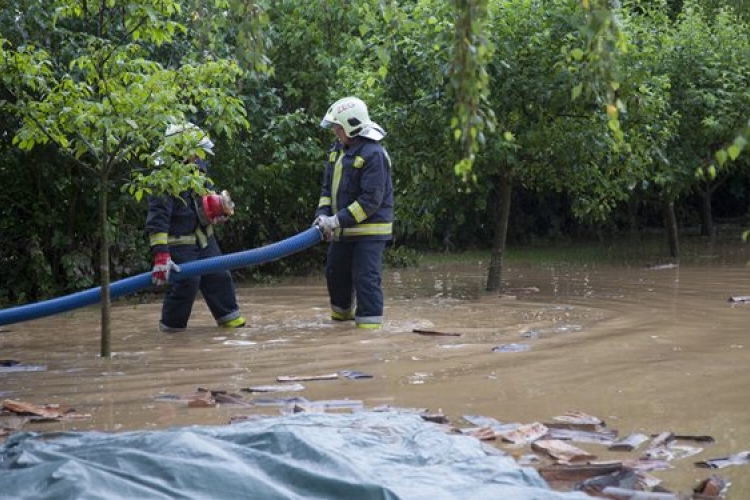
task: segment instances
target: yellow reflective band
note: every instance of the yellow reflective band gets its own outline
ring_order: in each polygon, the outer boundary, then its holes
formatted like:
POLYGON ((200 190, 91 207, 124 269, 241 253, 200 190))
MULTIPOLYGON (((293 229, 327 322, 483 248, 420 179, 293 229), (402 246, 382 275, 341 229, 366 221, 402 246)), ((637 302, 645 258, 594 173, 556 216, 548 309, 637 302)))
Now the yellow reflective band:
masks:
POLYGON ((334 214, 338 212, 338 208, 336 202, 338 191, 339 185, 341 180, 343 168, 343 164, 342 162, 344 154, 341 152, 335 162, 333 175, 332 182, 332 187, 331 191, 332 197, 332 211, 334 214))
POLYGON ((331 197, 321 197, 320 196, 318 208, 324 207, 331 206, 331 201, 332 203, 331 197))
POLYGON ((169 245, 196 245, 196 239, 195 235, 187 235, 185 236, 170 236, 168 241, 169 245))
POLYGON ((150 243, 150 246, 163 245, 168 245, 168 234, 164 232, 159 233, 155 233, 151 235, 149 239, 150 243))
POLYGON ((359 203, 355 201, 347 208, 352 215, 357 223, 361 222, 367 218, 367 215, 359 203))
POLYGON ((382 235, 388 235, 392 234, 392 223, 374 223, 370 224, 361 224, 348 228, 343 228, 343 235, 348 236, 382 235))
POLYGON ((336 160, 336 151, 332 151, 329 155, 329 162, 334 163, 336 160))
POLYGON ((362 329, 381 329, 382 325, 381 324, 373 323, 357 323, 355 328, 362 329))
POLYGON ((361 168, 364 164, 364 158, 360 157, 362 156, 356 156, 353 165, 354 168, 361 168))

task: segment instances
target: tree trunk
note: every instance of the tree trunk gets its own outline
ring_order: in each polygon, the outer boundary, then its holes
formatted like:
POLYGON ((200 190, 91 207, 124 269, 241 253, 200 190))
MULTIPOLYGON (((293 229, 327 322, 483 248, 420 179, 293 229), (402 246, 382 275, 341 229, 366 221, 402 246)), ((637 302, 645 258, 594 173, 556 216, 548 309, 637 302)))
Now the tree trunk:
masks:
POLYGON ((701 218, 702 222, 701 227, 701 236, 711 236, 714 232, 712 216, 712 190, 707 187, 705 191, 700 191, 699 193, 701 200, 701 218))
POLYGON ((100 180, 100 204, 99 208, 100 216, 100 272, 101 294, 101 357, 109 357, 111 354, 111 306, 110 283, 109 254, 109 237, 108 214, 107 206, 108 204, 108 179, 106 167, 102 167, 102 172, 100 180))
POLYGON ((510 210, 511 206, 512 183, 512 179, 510 175, 502 174, 499 180, 497 204, 494 211, 496 216, 493 222, 493 237, 491 253, 491 258, 488 273, 486 291, 493 292, 501 290, 502 286, 502 272, 504 252, 506 241, 510 210))
POLYGON ((679 258, 679 244, 677 222, 674 210, 674 201, 670 200, 664 200, 663 204, 664 220, 668 239, 670 254, 674 258, 679 258))

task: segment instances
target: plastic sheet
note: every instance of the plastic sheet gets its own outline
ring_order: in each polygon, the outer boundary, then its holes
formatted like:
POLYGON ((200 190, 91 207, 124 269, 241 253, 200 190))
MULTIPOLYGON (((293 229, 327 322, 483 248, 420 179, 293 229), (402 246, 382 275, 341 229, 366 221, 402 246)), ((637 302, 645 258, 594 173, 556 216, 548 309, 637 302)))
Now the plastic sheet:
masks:
POLYGON ((228 426, 197 426, 155 431, 116 433, 90 432, 45 434, 25 432, 10 436, 0 449, 0 498, 44 500, 49 499, 170 499, 304 499, 411 500, 468 499, 571 500, 590 499, 586 494, 551 491, 535 469, 518 467, 513 459, 471 437, 446 433, 436 425, 409 414, 365 412, 350 414, 301 414, 252 420, 228 426))

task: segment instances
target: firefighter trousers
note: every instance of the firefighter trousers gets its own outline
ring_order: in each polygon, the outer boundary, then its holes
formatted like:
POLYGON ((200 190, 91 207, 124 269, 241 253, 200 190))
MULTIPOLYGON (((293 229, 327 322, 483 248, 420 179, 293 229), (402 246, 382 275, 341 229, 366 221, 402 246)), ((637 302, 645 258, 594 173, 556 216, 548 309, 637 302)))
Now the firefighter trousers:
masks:
MULTIPOLYGON (((211 313, 219 325, 240 317, 235 288, 230 271, 226 270, 183 279, 177 279, 168 285, 162 308, 161 322, 168 327, 179 329, 186 328, 198 290, 200 290, 205 301, 211 313)), ((181 264, 223 255, 215 238, 212 236, 208 238, 206 247, 202 248, 197 244, 170 246, 170 252, 174 263, 181 264)))
POLYGON ((332 242, 329 247, 326 268, 327 284, 332 310, 345 316, 350 315, 355 304, 354 318, 357 325, 363 327, 382 325, 384 303, 381 279, 383 255, 387 241, 378 240, 362 240, 353 242, 332 242))

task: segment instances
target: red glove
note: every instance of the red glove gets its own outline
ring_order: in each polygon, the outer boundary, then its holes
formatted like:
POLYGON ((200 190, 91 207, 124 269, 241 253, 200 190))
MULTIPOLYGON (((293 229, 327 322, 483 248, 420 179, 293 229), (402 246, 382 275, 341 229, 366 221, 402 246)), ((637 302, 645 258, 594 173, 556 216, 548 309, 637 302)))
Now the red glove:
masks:
POLYGON ((176 273, 181 271, 178 265, 172 261, 170 253, 166 252, 160 252, 154 255, 154 266, 152 270, 152 283, 157 286, 164 285, 168 282, 170 273, 173 269, 176 273))

